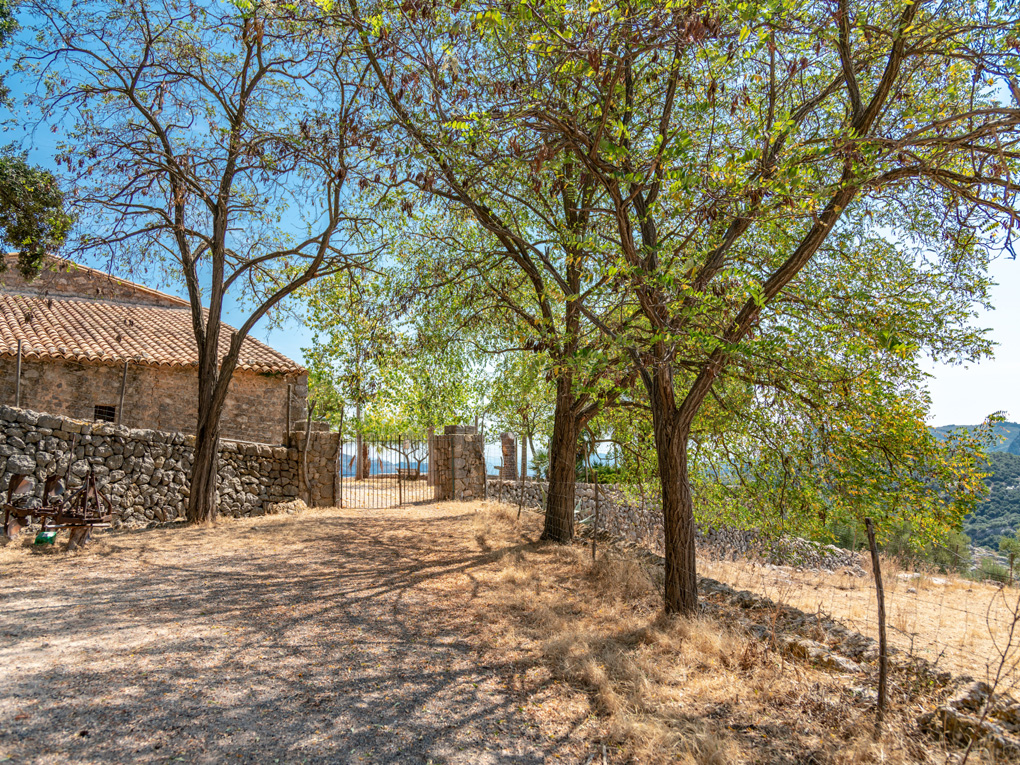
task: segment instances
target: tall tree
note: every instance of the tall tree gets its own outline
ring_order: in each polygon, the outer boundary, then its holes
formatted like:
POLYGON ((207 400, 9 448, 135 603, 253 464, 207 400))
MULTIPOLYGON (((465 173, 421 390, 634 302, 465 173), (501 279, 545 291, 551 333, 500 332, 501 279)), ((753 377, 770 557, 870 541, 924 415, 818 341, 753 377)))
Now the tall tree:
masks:
POLYGON ((372 137, 364 116, 362 77, 349 55, 349 33, 340 28, 325 29, 324 22, 304 6, 262 1, 227 3, 198 0, 83 1, 27 0, 34 33, 25 44, 22 62, 38 64, 45 76, 44 117, 73 126, 61 157, 84 227, 75 251, 141 266, 155 263, 187 288, 197 349, 197 435, 187 518, 195 522, 213 517, 220 416, 244 340, 255 324, 310 280, 360 266, 368 257, 374 224, 358 173, 372 137), (248 306, 247 317, 229 338, 222 331, 222 313, 228 297, 248 306))
MULTIPOLYGON (((632 306, 645 318, 644 333, 623 338, 647 390, 652 413, 662 493, 666 546, 666 610, 693 614, 696 604, 694 521, 688 450, 694 421, 721 378, 754 365, 788 296, 827 242, 855 230, 889 231, 918 269, 929 265, 962 273, 983 259, 981 230, 1004 224, 1007 234, 1018 220, 1015 208, 1019 109, 1003 97, 1016 69, 1016 19, 984 5, 953 7, 934 2, 854 3, 844 0, 835 4, 771 2, 697 12, 653 2, 600 8, 595 18, 579 21, 568 5, 550 4, 531 11, 538 19, 530 45, 581 98, 536 102, 527 116, 596 177, 609 202, 605 217, 632 306)), ((971 287, 960 279, 952 288, 964 293, 971 287)))
MULTIPOLYGON (((563 0, 392 7, 375 3, 368 18, 348 3, 395 118, 434 163, 435 194, 458 202, 509 252, 527 253, 550 286, 539 290, 598 327, 628 354, 645 387, 652 416, 663 505, 666 548, 666 610, 693 614, 697 595, 689 447, 696 419, 723 379, 752 376, 781 330, 784 310, 810 317, 812 305, 795 299, 806 270, 833 239, 885 238, 892 246, 875 250, 875 257, 907 268, 897 275, 910 290, 909 273, 933 268, 944 274, 955 302, 981 298, 980 268, 995 233, 1008 240, 1017 221, 1018 71, 1016 13, 989 3, 954 5, 928 0, 709 3, 693 8, 651 0, 592 4, 584 15, 563 0), (571 253, 582 250, 586 279, 611 286, 627 319, 623 329, 576 295, 584 293, 561 270, 548 268, 529 228, 507 226, 510 213, 465 190, 515 184, 526 169, 557 168, 547 186, 570 193, 573 214, 551 222, 571 253), (498 140, 508 143, 501 164, 464 164, 463 159, 498 140), (584 220, 584 230, 573 237, 570 220, 584 220)), ((520 195, 516 207, 529 210, 533 197, 520 195)), ((534 194, 542 194, 542 178, 535 178, 534 194)), ((920 347, 932 345, 921 331, 920 347)))
MULTIPOLYGON (((434 225, 416 225, 411 232, 437 250, 447 247, 456 263, 440 276, 445 280, 452 269, 474 288, 476 311, 485 305, 499 323, 520 325, 507 349, 520 346, 547 356, 557 392, 550 452, 549 490, 542 538, 565 542, 573 538, 577 443, 582 428, 628 384, 619 374, 621 354, 610 349, 586 314, 599 317, 604 324, 618 322, 620 302, 607 288, 610 279, 591 262, 597 234, 592 216, 604 191, 582 164, 551 147, 545 137, 510 119, 494 118, 505 111, 504 100, 548 87, 545 71, 535 73, 519 45, 511 51, 491 47, 474 32, 466 6, 423 8, 372 4, 364 16, 356 1, 351 0, 344 15, 339 5, 329 4, 360 32, 363 49, 391 119, 389 149, 392 165, 401 167, 421 191, 417 198, 434 225)), ((496 9, 479 21, 478 30, 501 15, 496 9)))

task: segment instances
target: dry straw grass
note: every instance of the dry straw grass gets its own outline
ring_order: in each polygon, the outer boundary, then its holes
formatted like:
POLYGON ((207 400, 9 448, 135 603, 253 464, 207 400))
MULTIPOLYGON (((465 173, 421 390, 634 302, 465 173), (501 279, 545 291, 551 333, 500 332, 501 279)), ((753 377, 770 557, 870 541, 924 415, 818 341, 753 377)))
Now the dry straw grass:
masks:
MULTIPOLYGON (((910 702, 895 705, 884 733, 875 740, 871 694, 874 678, 832 673, 777 653, 771 646, 732 627, 736 620, 720 616, 693 619, 667 618, 661 613, 661 571, 616 550, 601 551, 593 564, 588 547, 534 544, 509 547, 501 568, 489 574, 476 602, 488 625, 485 635, 491 648, 540 668, 526 673, 532 691, 544 684, 563 684, 586 693, 592 712, 600 716, 603 739, 618 760, 646 763, 678 762, 696 764, 799 762, 824 763, 944 763, 949 753, 918 731, 912 718, 937 703, 937 697, 913 695, 910 702)), ((479 504, 472 530, 487 545, 497 549, 524 535, 537 539, 538 519, 526 515, 518 522, 514 510, 493 504, 479 504)), ((804 599, 793 587, 770 587, 771 597, 804 599)), ((994 761, 975 754, 969 762, 994 761)), ((851 593, 864 590, 864 583, 857 583, 851 593)))
MULTIPOLYGON (((833 673, 777 652, 775 643, 750 637, 738 625, 739 612, 723 607, 698 619, 665 618, 661 612, 661 572, 636 558, 602 547, 594 565, 586 545, 563 546, 537 542, 541 518, 526 513, 517 521, 515 508, 482 502, 475 505, 437 506, 401 512, 399 523, 426 523, 415 527, 450 535, 449 550, 433 551, 417 536, 416 562, 452 560, 444 577, 423 579, 418 583, 435 619, 457 624, 459 634, 482 652, 484 664, 513 668, 504 680, 540 731, 558 730, 578 743, 579 764, 599 765, 603 745, 609 762, 716 764, 729 763, 946 763, 951 753, 918 731, 913 719, 940 701, 938 692, 902 686, 903 677, 894 677, 893 707, 883 736, 873 739, 872 676, 833 673), (481 553, 464 569, 462 549, 481 553)), ((222 521, 214 528, 159 529, 143 534, 109 534, 73 556, 102 558, 102 574, 111 581, 191 560, 200 552, 210 558, 201 569, 211 577, 221 569, 251 574, 244 561, 302 554, 333 574, 336 540, 311 531, 317 523, 361 515, 354 511, 332 509, 287 516, 222 521)), ((754 567, 701 561, 702 572, 812 612, 822 610, 866 623, 874 598, 867 579, 829 575, 808 580, 754 567)), ((894 583, 892 620, 903 630, 916 630, 931 618, 908 609, 908 585, 927 598, 937 591, 952 604, 986 592, 971 583, 940 584, 935 577, 906 581, 890 575, 894 583)), ((14 568, 24 580, 54 575, 52 557, 34 552, 28 538, 0 551, 0 569, 14 568)), ((934 622, 939 634, 977 646, 981 624, 954 624, 934 622)), ((396 525, 385 539, 415 533, 396 525)), ((969 763, 995 762, 978 752, 969 763)), ((364 542, 366 555, 379 542, 364 542)))
MULTIPOLYGON (((982 679, 993 677, 1001 659, 1000 649, 1006 645, 1020 590, 967 580, 954 575, 943 575, 902 570, 892 559, 882 563, 890 644, 905 652, 923 658, 956 675, 969 675, 982 679)), ((877 638, 876 602, 873 579, 870 574, 862 578, 846 572, 797 571, 787 567, 765 566, 745 561, 723 561, 704 558, 699 560, 699 573, 740 589, 747 589, 810 613, 822 613, 838 619, 862 634, 877 638)), ((1006 660, 1007 672, 1000 684, 1005 691, 1020 688, 1020 646, 1013 646, 1006 660)))

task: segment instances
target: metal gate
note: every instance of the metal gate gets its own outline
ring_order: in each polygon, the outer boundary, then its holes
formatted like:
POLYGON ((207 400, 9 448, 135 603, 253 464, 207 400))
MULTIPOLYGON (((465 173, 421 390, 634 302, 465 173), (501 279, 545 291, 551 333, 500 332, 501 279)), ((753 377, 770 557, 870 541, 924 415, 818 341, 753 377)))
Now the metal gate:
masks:
POLYGON ((341 443, 339 459, 339 507, 368 509, 382 509, 433 501, 436 496, 436 490, 429 480, 429 466, 431 458, 428 439, 403 438, 377 439, 364 437, 357 440, 341 443))

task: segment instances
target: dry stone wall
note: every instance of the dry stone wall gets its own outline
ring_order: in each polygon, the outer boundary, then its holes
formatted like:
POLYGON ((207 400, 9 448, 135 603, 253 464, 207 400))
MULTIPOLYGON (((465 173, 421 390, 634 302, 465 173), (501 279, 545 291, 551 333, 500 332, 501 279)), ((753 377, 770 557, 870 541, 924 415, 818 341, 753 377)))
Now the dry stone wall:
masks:
MULTIPOLYGON (((846 567, 855 569, 859 568, 858 555, 852 551, 797 538, 785 537, 778 538, 752 530, 698 525, 696 530, 698 548, 723 558, 752 558, 773 564, 833 570, 846 567)), ((637 492, 624 490, 614 485, 599 485, 599 530, 662 554, 664 542, 661 510, 656 496, 641 497, 637 492)), ((487 486, 488 498, 514 504, 522 503, 525 507, 542 509, 549 483, 536 481, 506 481, 489 476, 487 486)), ((577 483, 575 490, 575 516, 579 523, 593 523, 595 514, 595 484, 577 483)))
MULTIPOLYGON (((188 480, 194 457, 194 436, 128 428, 105 423, 89 422, 0 405, 0 489, 5 491, 12 474, 34 475, 36 496, 40 501, 45 478, 53 474, 68 475, 71 486, 79 484, 91 465, 99 483, 115 507, 115 526, 171 521, 184 515, 189 495, 188 480)), ((302 432, 288 439, 299 444, 291 447, 232 441, 220 442, 217 496, 219 513, 232 516, 253 516, 272 512, 272 505, 306 497, 300 484, 302 432)), ((313 432, 309 453, 309 477, 313 484, 312 504, 332 504, 332 478, 328 466, 330 439, 337 434, 313 432)), ((335 475, 335 445, 332 471, 335 475)))

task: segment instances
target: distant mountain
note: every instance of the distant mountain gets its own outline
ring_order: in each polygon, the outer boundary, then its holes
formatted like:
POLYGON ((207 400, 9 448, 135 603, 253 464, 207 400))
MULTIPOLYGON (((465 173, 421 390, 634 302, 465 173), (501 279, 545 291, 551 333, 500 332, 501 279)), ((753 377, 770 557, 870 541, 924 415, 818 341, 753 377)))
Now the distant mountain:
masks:
MULTIPOLYGON (((997 549, 1000 536, 1012 534, 1020 527, 1020 424, 1013 422, 1001 422, 993 427, 993 442, 986 447, 989 459, 988 470, 990 474, 985 480, 990 492, 985 500, 978 505, 964 520, 964 530, 971 538, 974 544, 997 549)), ((961 426, 949 425, 931 429, 941 438, 946 438, 950 431, 961 428, 972 430, 978 427, 973 425, 961 426)))
MULTIPOLYGON (((1020 424, 1013 422, 1000 422, 993 427, 993 442, 985 449, 989 452, 1005 452, 1020 455, 1020 424)), ((973 430, 980 426, 972 425, 947 425, 932 428, 933 432, 941 438, 946 438, 951 431, 959 429, 973 430)))
POLYGON ((1001 451, 989 454, 989 475, 985 480, 989 493, 986 500, 977 505, 972 513, 965 518, 964 529, 975 544, 997 549, 999 536, 1013 534, 1020 526, 1020 456, 1010 453, 1001 451))
POLYGON ((1020 436, 1017 436, 1010 444, 1006 450, 1007 453, 1020 456, 1020 436))

